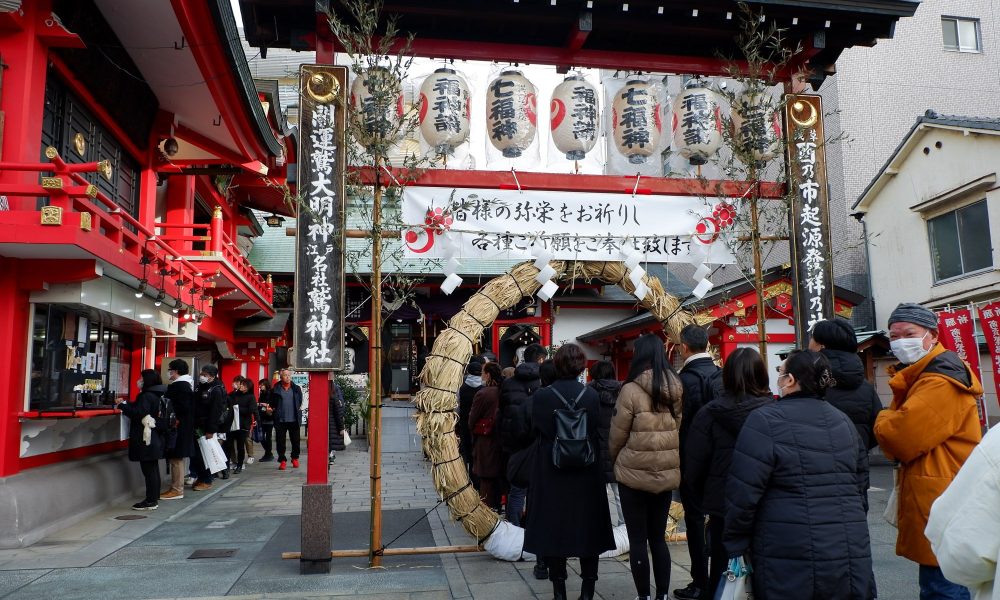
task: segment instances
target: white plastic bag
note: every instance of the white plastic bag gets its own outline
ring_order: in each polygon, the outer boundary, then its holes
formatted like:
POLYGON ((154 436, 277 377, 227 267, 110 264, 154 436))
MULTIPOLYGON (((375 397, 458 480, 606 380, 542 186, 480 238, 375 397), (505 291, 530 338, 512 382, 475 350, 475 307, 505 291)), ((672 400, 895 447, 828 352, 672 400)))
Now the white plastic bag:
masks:
POLYGON ((232 408, 233 412, 233 420, 231 425, 228 431, 238 431, 240 428, 240 414, 238 405, 234 405, 232 408))
POLYGON ((347 431, 345 430, 343 434, 344 446, 345 448, 351 444, 352 440, 347 431))
POLYGON ((226 456, 216 436, 209 439, 203 436, 198 438, 198 443, 205 466, 210 473, 215 473, 223 471, 226 467, 226 456))

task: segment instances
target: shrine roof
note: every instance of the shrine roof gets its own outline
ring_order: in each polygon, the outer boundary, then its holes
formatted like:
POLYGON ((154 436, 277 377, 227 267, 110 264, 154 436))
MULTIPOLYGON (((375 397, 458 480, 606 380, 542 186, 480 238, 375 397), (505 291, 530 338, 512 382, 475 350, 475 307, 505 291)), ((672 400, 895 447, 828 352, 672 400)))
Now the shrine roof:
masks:
POLYGON ((1000 133, 1000 118, 975 117, 951 115, 942 115, 929 108, 924 114, 917 118, 910 130, 904 135, 900 142, 880 169, 852 205, 851 209, 858 209, 863 213, 884 185, 888 178, 896 174, 893 165, 900 163, 916 146, 926 130, 930 128, 957 129, 966 132, 990 133, 995 134, 1000 133))
MULTIPOLYGON (((414 54, 442 58, 518 61, 565 66, 616 68, 668 72, 655 66, 664 57, 686 58, 691 69, 671 72, 716 74, 707 65, 718 65, 720 57, 737 56, 736 34, 740 32, 738 3, 732 0, 685 0, 666 3, 661 0, 632 0, 627 3, 578 0, 519 0, 478 0, 474 10, 460 0, 386 1, 382 16, 397 15, 399 32, 415 34, 414 54)), ((878 39, 892 38, 897 19, 914 15, 920 0, 748 0, 749 7, 785 30, 784 37, 792 44, 801 42, 808 51, 816 76, 814 86, 830 73, 844 48, 874 45, 878 39)), ((328 6, 347 20, 346 12, 339 3, 324 0, 239 0, 247 41, 265 54, 268 47, 307 50, 315 49, 317 26, 327 29, 316 8, 328 6)))

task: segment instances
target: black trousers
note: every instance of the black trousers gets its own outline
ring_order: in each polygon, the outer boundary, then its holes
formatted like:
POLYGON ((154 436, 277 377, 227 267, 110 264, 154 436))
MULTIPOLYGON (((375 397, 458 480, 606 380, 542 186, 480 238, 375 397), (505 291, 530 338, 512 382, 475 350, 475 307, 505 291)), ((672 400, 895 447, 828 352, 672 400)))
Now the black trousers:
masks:
POLYGON ((724 529, 724 517, 711 515, 710 514, 708 522, 708 539, 710 550, 710 564, 709 579, 705 588, 710 593, 707 597, 714 598, 721 579, 728 566, 729 560, 728 556, 722 541, 724 529))
POLYGON ((297 423, 275 423, 274 425, 278 457, 279 461, 287 461, 286 452, 286 431, 291 442, 291 459, 298 459, 300 454, 300 425, 297 423))
POLYGON ((630 488, 623 484, 619 483, 622 510, 630 544, 630 566, 638 597, 651 596, 649 577, 650 566, 647 549, 652 556, 652 568, 658 596, 668 594, 670 575, 670 555, 665 539, 665 532, 671 498, 671 491, 655 494, 630 488))
POLYGON ((708 564, 705 539, 706 517, 696 506, 682 495, 681 499, 684 511, 684 519, 687 538, 687 542, 691 563, 690 571, 693 583, 697 588, 706 589, 708 580, 708 564))
POLYGON ((150 460, 148 461, 139 461, 141 471, 145 481, 145 501, 156 504, 159 498, 161 482, 158 460, 150 460))
POLYGON ((272 456, 272 440, 274 428, 274 425, 270 423, 265 424, 261 423, 260 428, 261 426, 262 436, 261 445, 264 450, 264 456, 272 456))
MULTIPOLYGON (((550 581, 565 581, 567 578, 567 557, 546 557, 544 561, 549 570, 549 577, 550 581)), ((595 581, 598 579, 598 567, 599 557, 595 556, 579 558, 582 579, 591 579, 595 581)))
POLYGON ((245 460, 246 450, 246 442, 248 431, 231 431, 226 433, 226 439, 223 445, 230 466, 243 466, 245 460))

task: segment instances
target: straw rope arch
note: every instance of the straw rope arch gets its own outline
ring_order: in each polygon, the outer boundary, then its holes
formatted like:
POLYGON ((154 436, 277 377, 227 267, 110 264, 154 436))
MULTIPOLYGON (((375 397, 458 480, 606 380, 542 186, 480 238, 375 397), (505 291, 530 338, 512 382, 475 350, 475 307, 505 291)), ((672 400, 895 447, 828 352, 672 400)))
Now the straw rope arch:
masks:
MULTIPOLYGON (((484 329, 491 326, 501 311, 514 307, 524 297, 533 295, 541 286, 534 278, 539 271, 530 261, 517 265, 508 273, 493 279, 477 291, 451 320, 447 329, 437 337, 420 376, 422 387, 413 400, 417 408, 416 429, 422 437, 424 449, 432 462, 432 475, 435 488, 448 505, 451 516, 462 524, 465 530, 482 543, 490 537, 500 524, 500 517, 480 500, 479 492, 473 487, 460 457, 455 431, 457 420, 457 393, 464 379, 466 366, 484 329)), ((635 289, 622 262, 579 261, 553 261, 549 264, 557 271, 554 279, 591 281, 596 280, 619 286, 631 294, 635 289)), ((678 340, 681 328, 696 321, 694 315, 681 309, 677 299, 665 292, 658 279, 647 275, 644 280, 650 291, 640 304, 660 321, 671 339, 678 340)))

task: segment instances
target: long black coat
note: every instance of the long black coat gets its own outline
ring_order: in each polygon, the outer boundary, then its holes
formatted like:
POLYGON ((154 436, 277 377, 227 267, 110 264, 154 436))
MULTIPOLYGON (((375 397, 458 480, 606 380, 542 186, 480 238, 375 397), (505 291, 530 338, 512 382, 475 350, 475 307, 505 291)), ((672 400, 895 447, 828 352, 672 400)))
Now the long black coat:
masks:
POLYGON ((523 362, 516 367, 514 376, 505 379, 501 385, 500 409, 500 433, 503 452, 508 456, 529 446, 535 440, 530 420, 532 412, 531 407, 532 396, 541 385, 541 380, 539 376, 540 362, 523 362))
POLYGON ((594 380, 587 384, 598 392, 599 400, 600 416, 598 426, 598 432, 600 439, 599 459, 606 483, 616 483, 608 446, 610 434, 611 420, 614 414, 616 401, 622 385, 619 381, 611 379, 594 380))
MULTIPOLYGON (((530 522, 526 530, 523 549, 540 556, 577 557, 596 556, 615 547, 603 475, 599 461, 586 468, 567 470, 557 469, 551 460, 555 431, 553 411, 565 407, 551 389, 556 388, 571 403, 583 386, 574 379, 559 379, 549 387, 537 389, 532 400, 532 423, 539 440, 539 449, 532 473, 528 497, 528 511, 530 522)), ((597 430, 600 411, 598 393, 589 387, 577 405, 587 412, 588 436, 595 449, 600 442, 597 430)))
POLYGON ((730 557, 752 551, 754 598, 761 600, 866 600, 875 597, 869 534, 863 500, 862 477, 864 449, 850 420, 827 402, 798 393, 752 411, 738 437, 726 486, 727 510, 723 540, 730 557))
POLYGON ((154 461, 163 458, 164 448, 163 434, 156 429, 152 429, 149 446, 145 444, 143 438, 144 427, 141 421, 145 416, 150 415, 155 419, 159 416, 159 408, 160 400, 167 390, 166 386, 156 385, 142 391, 134 403, 122 402, 118 406, 122 413, 129 418, 129 436, 128 453, 130 461, 154 461))
POLYGON ((177 437, 175 447, 171 450, 165 450, 164 458, 184 458, 192 456, 196 450, 194 430, 194 395, 191 375, 182 375, 168 385, 166 395, 171 400, 178 422, 177 437))
POLYGON ((343 391, 339 385, 335 381, 331 381, 329 385, 329 401, 328 430, 329 445, 331 450, 344 450, 344 437, 339 433, 345 429, 345 403, 343 391))
POLYGON ((774 401, 772 396, 741 398, 739 402, 727 394, 722 394, 699 410, 688 432, 683 454, 684 474, 682 485, 685 490, 685 497, 690 498, 703 513, 719 517, 725 517, 725 484, 728 477, 734 448, 740 431, 746 419, 753 410, 774 401))

